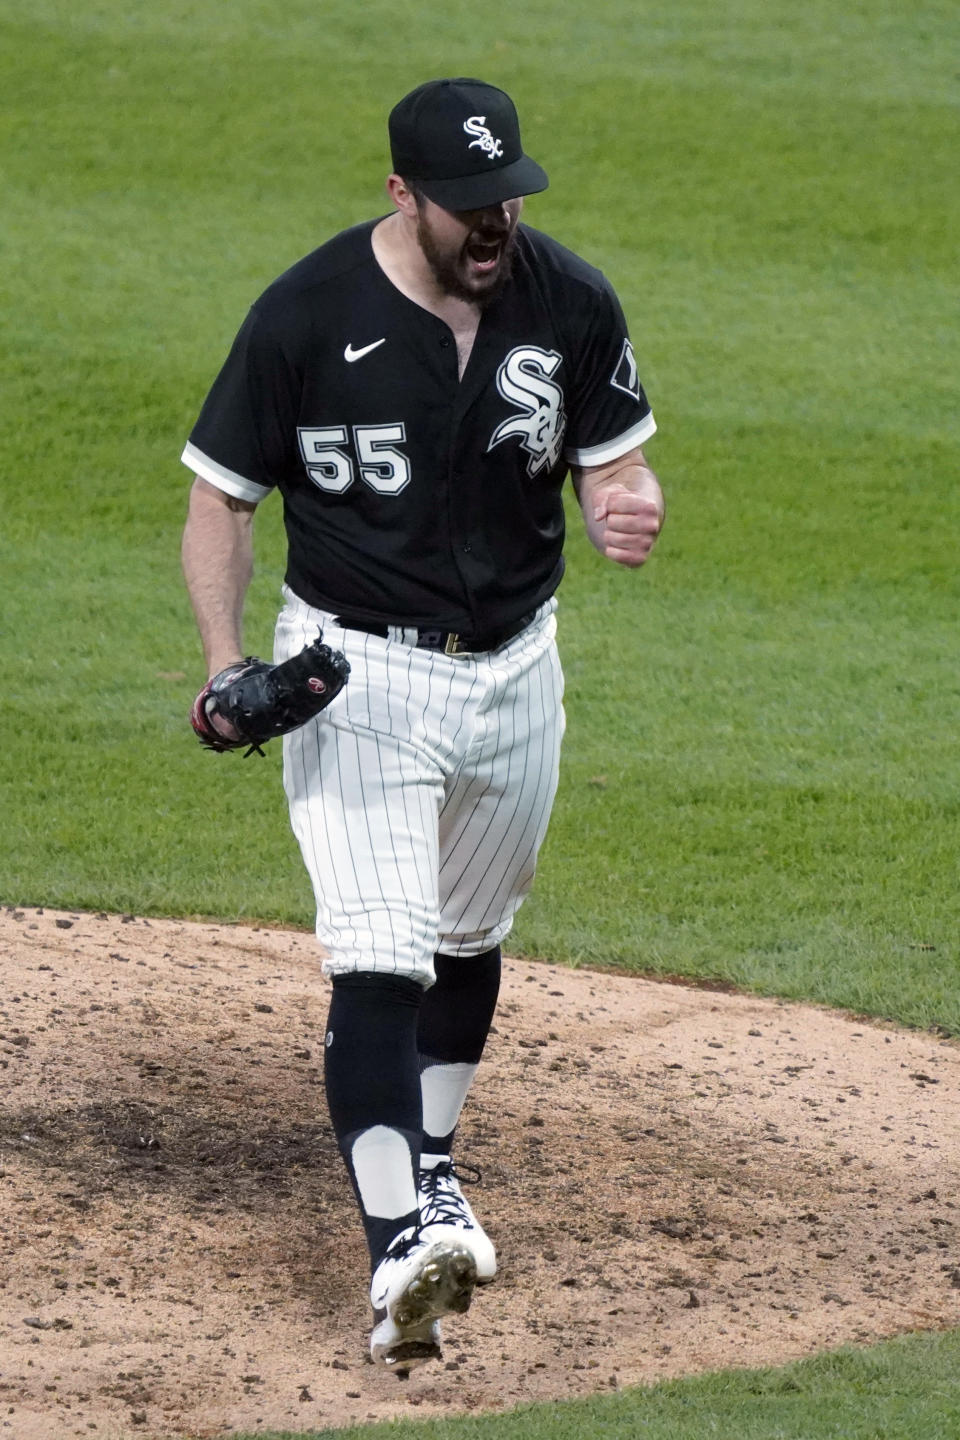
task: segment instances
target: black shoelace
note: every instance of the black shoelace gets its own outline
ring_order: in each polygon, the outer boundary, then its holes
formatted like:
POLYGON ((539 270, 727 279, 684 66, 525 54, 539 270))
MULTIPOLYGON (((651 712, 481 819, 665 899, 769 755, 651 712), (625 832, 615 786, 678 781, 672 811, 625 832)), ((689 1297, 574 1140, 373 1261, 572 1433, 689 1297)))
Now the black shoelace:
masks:
POLYGON ((419 1185, 426 1198, 426 1202, 421 1209, 421 1226, 454 1222, 468 1228, 474 1228, 456 1192, 445 1188, 443 1182, 449 1180, 467 1184, 481 1183, 481 1172, 475 1167, 467 1165, 456 1165, 451 1161, 445 1161, 430 1169, 421 1169, 419 1177, 419 1185))

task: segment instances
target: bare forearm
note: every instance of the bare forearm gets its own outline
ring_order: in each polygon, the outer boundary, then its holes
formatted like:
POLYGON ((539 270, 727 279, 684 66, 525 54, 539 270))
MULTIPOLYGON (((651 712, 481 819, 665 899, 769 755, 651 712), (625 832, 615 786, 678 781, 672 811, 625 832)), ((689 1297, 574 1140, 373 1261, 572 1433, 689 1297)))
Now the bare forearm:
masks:
MULTIPOLYGON (((625 489, 654 505, 662 528, 665 507, 662 491, 654 472, 645 464, 634 464, 618 472, 617 481, 625 489)), ((604 554, 607 544, 606 510, 599 515, 594 492, 595 487, 581 482, 578 491, 588 537, 595 548, 604 554)))
POLYGON ((665 513, 664 497, 656 476, 647 463, 641 451, 637 449, 621 459, 606 466, 575 471, 573 478, 589 539, 598 551, 618 563, 632 567, 643 563, 663 525, 665 513))
POLYGON ((252 520, 254 507, 222 494, 198 478, 191 492, 189 510, 182 543, 182 561, 185 580, 201 637, 209 676, 243 656, 242 622, 244 602, 253 568, 252 520))

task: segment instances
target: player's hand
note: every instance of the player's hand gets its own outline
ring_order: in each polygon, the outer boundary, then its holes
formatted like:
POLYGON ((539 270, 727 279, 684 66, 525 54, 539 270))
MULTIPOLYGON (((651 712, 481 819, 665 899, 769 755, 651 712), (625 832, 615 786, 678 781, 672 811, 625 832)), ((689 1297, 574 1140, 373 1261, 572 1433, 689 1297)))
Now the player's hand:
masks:
MULTIPOLYGON (((243 663, 244 658, 241 652, 235 648, 221 653, 213 652, 212 661, 209 667, 208 682, 230 666, 243 663)), ((234 725, 225 717, 215 711, 207 716, 209 725, 229 743, 236 744, 240 742, 239 733, 234 725)))
MULTIPOLYGON (((206 704, 207 694, 206 685, 199 693, 194 702, 194 710, 202 706, 205 725, 218 734, 229 745, 238 745, 242 740, 236 728, 226 717, 221 715, 214 708, 208 709, 206 704)), ((212 672, 210 679, 212 680, 217 672, 212 672)))
POLYGON ((629 567, 639 567, 646 561, 661 530, 663 521, 662 513, 654 501, 636 493, 619 483, 597 488, 593 495, 593 518, 598 532, 599 546, 606 557, 619 564, 629 567))
POLYGON ((209 724, 227 741, 233 744, 239 743, 241 738, 237 729, 230 721, 216 712, 208 716, 209 724))

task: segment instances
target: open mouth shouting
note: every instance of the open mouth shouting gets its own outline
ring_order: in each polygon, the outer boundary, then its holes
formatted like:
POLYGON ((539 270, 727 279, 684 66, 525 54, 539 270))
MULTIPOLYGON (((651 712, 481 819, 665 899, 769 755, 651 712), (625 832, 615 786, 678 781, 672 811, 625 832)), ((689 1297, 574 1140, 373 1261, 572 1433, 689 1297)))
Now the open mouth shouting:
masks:
POLYGON ((470 237, 465 246, 466 257, 475 273, 484 276, 495 274, 503 256, 509 237, 509 232, 503 232, 495 235, 488 234, 470 237))

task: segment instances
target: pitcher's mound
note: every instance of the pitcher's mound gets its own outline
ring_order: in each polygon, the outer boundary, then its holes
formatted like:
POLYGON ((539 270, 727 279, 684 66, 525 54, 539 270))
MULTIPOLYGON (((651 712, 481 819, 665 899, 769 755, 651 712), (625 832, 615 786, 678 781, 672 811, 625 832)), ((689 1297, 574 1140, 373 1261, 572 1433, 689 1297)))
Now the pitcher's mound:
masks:
POLYGON ((461 1129, 459 1156, 483 1172, 469 1199, 499 1248, 501 1275, 464 1316, 445 1321, 445 1358, 401 1383, 366 1363, 366 1256, 348 1185, 326 1122, 322 1078, 327 995, 312 937, 292 932, 11 908, 0 914, 0 1254, 0 1431, 27 1440, 74 1436, 220 1436, 232 1430, 306 1430, 404 1414, 450 1413, 589 1393, 709 1368, 782 1362, 847 1342, 867 1342, 903 1331, 959 1324, 960 1046, 928 1036, 855 1022, 821 1010, 537 964, 507 961, 498 1020, 461 1129))

